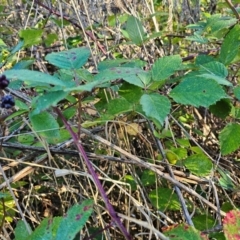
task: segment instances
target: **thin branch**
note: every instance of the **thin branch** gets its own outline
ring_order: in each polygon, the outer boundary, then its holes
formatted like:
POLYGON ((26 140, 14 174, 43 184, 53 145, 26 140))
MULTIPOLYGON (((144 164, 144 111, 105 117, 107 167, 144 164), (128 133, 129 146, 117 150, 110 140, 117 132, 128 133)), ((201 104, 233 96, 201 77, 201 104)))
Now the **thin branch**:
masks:
MULTIPOLYGON (((132 160, 139 164, 147 169, 151 170, 157 174, 158 176, 163 178, 172 183, 172 184, 177 186, 188 193, 197 198, 215 211, 218 212, 218 208, 213 204, 203 197, 193 190, 176 180, 172 178, 172 177, 156 168, 156 166, 151 164, 124 150, 108 141, 97 135, 92 133, 86 129, 82 128, 81 131, 86 134, 90 136, 94 139, 117 151, 132 160)), ((225 212, 221 211, 220 212, 221 216, 225 216, 226 214, 225 212)))
POLYGON ((238 20, 239 22, 240 20, 240 15, 232 3, 231 0, 225 0, 228 5, 233 12, 234 14, 238 20))
POLYGON ((55 112, 56 112, 59 117, 63 122, 66 128, 69 132, 70 133, 77 148, 79 152, 82 156, 90 173, 95 184, 100 193, 108 211, 111 217, 115 223, 119 228, 126 239, 131 240, 132 238, 126 229, 118 216, 110 202, 102 185, 91 163, 88 158, 86 153, 76 134, 72 129, 60 110, 56 107, 54 107, 55 112))
MULTIPOLYGON (((189 225, 194 226, 194 225, 188 210, 187 207, 187 205, 184 199, 180 189, 179 187, 175 185, 174 188, 181 204, 184 216, 185 216, 186 221, 189 225)), ((168 163, 165 152, 161 143, 160 140, 155 137, 154 137, 158 148, 159 148, 160 153, 161 153, 164 160, 165 161, 168 163)), ((172 169, 170 164, 168 164, 166 165, 170 176, 174 179, 175 179, 175 176, 172 169)), ((150 128, 152 132, 153 133, 155 129, 153 125, 149 120, 150 128)))

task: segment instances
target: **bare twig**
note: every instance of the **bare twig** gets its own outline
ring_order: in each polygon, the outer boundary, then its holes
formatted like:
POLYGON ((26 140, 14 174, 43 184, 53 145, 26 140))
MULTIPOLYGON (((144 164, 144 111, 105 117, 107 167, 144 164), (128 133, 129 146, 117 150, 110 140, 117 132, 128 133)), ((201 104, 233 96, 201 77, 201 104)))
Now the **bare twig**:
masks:
POLYGON ((232 3, 231 0, 225 0, 228 5, 233 12, 234 14, 238 20, 239 22, 240 20, 240 15, 232 3))

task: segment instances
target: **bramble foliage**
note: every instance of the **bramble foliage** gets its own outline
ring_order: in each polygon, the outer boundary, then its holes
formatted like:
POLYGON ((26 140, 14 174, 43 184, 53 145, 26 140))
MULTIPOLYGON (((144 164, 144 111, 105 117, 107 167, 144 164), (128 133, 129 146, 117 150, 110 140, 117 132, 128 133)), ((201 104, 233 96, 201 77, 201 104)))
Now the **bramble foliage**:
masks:
POLYGON ((38 227, 34 231, 29 233, 28 230, 30 227, 25 225, 24 221, 19 221, 16 228, 15 233, 15 240, 22 240, 26 239, 37 240, 43 239, 48 240, 53 239, 57 240, 66 239, 72 240, 75 236, 83 227, 86 223, 88 219, 91 215, 93 210, 93 200, 86 200, 80 205, 75 205, 71 207, 68 211, 65 216, 61 217, 55 217, 51 219, 44 219, 38 227))
MULTIPOLYGON (((235 75, 239 75, 239 65, 240 27, 237 18, 230 13, 226 16, 221 14, 207 14, 202 14, 201 21, 185 26, 189 34, 182 40, 176 40, 179 45, 200 44, 208 49, 213 45, 219 48, 214 54, 208 51, 194 55, 190 60, 184 58, 180 50, 166 56, 157 57, 152 64, 142 59, 128 59, 115 52, 116 58, 99 61, 95 67, 97 71, 93 71, 89 66, 94 58, 94 54, 89 47, 72 44, 62 51, 47 53, 44 60, 54 69, 51 73, 33 69, 33 59, 21 59, 17 63, 13 57, 24 49, 41 43, 44 31, 40 28, 24 29, 19 31, 20 40, 16 46, 9 50, 9 57, 5 58, 2 67, 6 66, 0 80, 0 88, 4 89, 8 86, 10 90, 20 91, 24 88, 29 90, 34 89, 35 94, 28 94, 28 104, 19 99, 15 102, 11 95, 5 95, 2 99, 1 107, 8 109, 16 105, 16 112, 7 118, 10 120, 17 116, 26 116, 30 121, 30 128, 48 144, 59 144, 73 138, 76 144, 75 134, 82 127, 87 128, 104 126, 111 120, 118 119, 122 116, 130 116, 136 120, 140 116, 154 125, 153 135, 157 141, 164 140, 165 146, 162 154, 158 153, 158 158, 166 163, 185 168, 199 179, 211 176, 214 168, 220 177, 216 185, 226 190, 236 190, 236 186, 229 176, 227 171, 223 171, 199 145, 192 146, 190 134, 183 130, 182 137, 177 135, 177 130, 173 129, 168 130, 166 126, 175 119, 180 127, 189 126, 194 120, 194 116, 184 109, 201 109, 222 120, 216 139, 218 150, 223 156, 231 154, 239 150, 240 140, 239 107, 236 103, 240 98, 240 90, 239 81, 234 81, 229 77, 232 73, 232 66, 237 68, 235 75), (76 115, 75 105, 79 104, 80 108, 82 103, 90 103, 95 113, 94 117, 86 112, 84 120, 78 129, 69 129, 66 122, 76 115), (168 140, 172 137, 175 139, 174 144, 168 140)), ((16 228, 15 239, 73 239, 86 223, 93 210, 92 201, 88 200, 71 208, 65 216, 51 219, 44 219, 31 235, 27 232, 23 223, 19 222, 16 228), (90 206, 86 211, 86 206, 90 206)), ((150 167, 143 170, 139 177, 140 184, 148 189, 147 196, 152 206, 159 211, 178 211, 182 209, 178 196, 168 185, 156 187, 158 175, 150 167)), ((129 45, 141 48, 159 36, 146 33, 144 26, 144 19, 126 14, 124 19, 119 19, 122 25, 122 34, 129 45)), ((173 239, 208 239, 207 235, 201 232, 208 223, 212 228, 214 224, 213 217, 204 214, 199 210, 193 220, 195 227, 182 224, 176 225, 173 229, 167 228, 162 232, 173 239)), ((131 174, 127 174, 120 179, 131 187, 131 191, 136 191, 140 185, 131 174)), ((127 134, 132 137, 137 135, 138 126, 128 124, 127 134)), ((226 237, 232 226, 227 214, 224 223, 224 233, 226 237)), ((24 139, 18 138, 19 143, 30 145, 34 144, 35 138, 24 139)), ((194 129, 197 137, 207 137, 198 129, 194 129)), ((88 160, 85 160, 96 186, 99 186, 88 165, 88 160)), ((187 208, 194 209, 190 201, 186 201, 187 208)), ((102 198, 104 199, 104 190, 99 188, 102 198)), ((79 150, 81 146, 77 149, 84 157, 84 151, 79 150)), ((166 41, 163 33, 158 34, 166 41)), ((51 36, 54 43, 56 36, 51 36)), ((109 203, 103 200, 107 207, 109 203)), ((155 162, 150 158, 149 163, 155 162)))

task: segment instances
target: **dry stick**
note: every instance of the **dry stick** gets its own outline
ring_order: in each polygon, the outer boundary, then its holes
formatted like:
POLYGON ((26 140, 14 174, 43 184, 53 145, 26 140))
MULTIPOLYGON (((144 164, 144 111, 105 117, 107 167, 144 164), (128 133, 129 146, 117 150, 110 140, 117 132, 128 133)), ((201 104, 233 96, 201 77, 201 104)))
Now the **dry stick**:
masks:
POLYGON ((222 226, 222 223, 221 214, 219 213, 220 209, 220 204, 217 191, 216 187, 213 181, 210 181, 211 184, 213 189, 213 193, 215 197, 215 201, 218 208, 217 217, 218 222, 218 226, 222 226))
MULTIPOLYGON (((210 180, 200 178, 194 175, 190 174, 190 175, 186 177, 186 174, 181 171, 177 170, 172 170, 175 176, 179 181, 192 183, 195 184, 208 184, 210 180)), ((122 163, 135 165, 138 164, 142 167, 142 165, 130 159, 126 159, 105 155, 98 155, 94 153, 88 153, 87 151, 87 155, 89 158, 93 158, 98 161, 102 160, 105 161, 109 161, 120 162, 122 163)), ((0 146, 4 147, 18 149, 23 150, 21 151, 28 150, 40 152, 44 152, 46 151, 43 147, 39 147, 13 143, 4 143, 0 146)), ((61 154, 66 155, 79 156, 79 152, 74 150, 66 150, 59 148, 55 148, 51 147, 49 151, 53 154, 61 154)), ((11 167, 17 166, 19 164, 24 164, 24 160, 20 161, 18 160, 14 161, 13 159, 12 163, 9 164, 3 167, 4 171, 8 170, 11 167)), ((159 170, 164 171, 164 167, 160 165, 155 165, 159 170)), ((5 160, 5 159, 0 158, 0 159, 5 160)), ((0 184, 0 188, 1 190, 1 186, 0 184)), ((66 172, 68 171, 67 169, 66 172)))
MULTIPOLYGON (((176 192, 180 201, 184 215, 186 220, 189 225, 194 226, 193 222, 192 221, 191 217, 187 208, 185 201, 179 188, 180 187, 174 186, 176 192)), ((171 167, 166 158, 166 155, 162 145, 160 141, 160 140, 155 137, 154 137, 160 152, 163 158, 167 163, 167 165, 166 165, 170 176, 174 179, 175 179, 175 177, 171 167)), ((153 124, 149 121, 151 131, 154 132, 154 128, 153 124)))
POLYGON ((66 128, 69 132, 70 133, 79 152, 82 156, 92 177, 92 178, 98 189, 102 197, 108 211, 111 217, 119 228, 125 237, 127 239, 131 240, 132 238, 126 229, 118 216, 110 202, 97 176, 91 163, 88 158, 86 153, 82 145, 79 141, 78 136, 76 135, 67 121, 60 110, 56 107, 54 107, 55 112, 56 112, 59 117, 63 122, 66 128))
MULTIPOLYGON (((108 141, 101 137, 97 135, 93 134, 89 131, 87 129, 81 128, 81 131, 86 134, 90 136, 92 138, 112 148, 129 158, 135 161, 136 161, 136 163, 146 168, 151 170, 157 174, 161 177, 169 181, 174 185, 175 185, 192 195, 196 197, 215 211, 218 212, 218 208, 213 204, 206 199, 201 196, 197 193, 191 189, 187 187, 183 184, 174 179, 167 174, 166 174, 158 169, 155 168, 154 165, 151 164, 147 162, 145 162, 136 156, 133 155, 124 150, 108 141)), ((227 215, 226 214, 225 212, 221 211, 220 210, 220 214, 223 216, 227 215)))
POLYGON ((150 230, 161 239, 164 240, 170 240, 169 238, 164 235, 153 226, 148 224, 149 223, 141 220, 137 220, 136 218, 131 218, 133 217, 126 216, 122 214, 118 213, 118 217, 119 216, 122 218, 137 224, 146 228, 150 230))

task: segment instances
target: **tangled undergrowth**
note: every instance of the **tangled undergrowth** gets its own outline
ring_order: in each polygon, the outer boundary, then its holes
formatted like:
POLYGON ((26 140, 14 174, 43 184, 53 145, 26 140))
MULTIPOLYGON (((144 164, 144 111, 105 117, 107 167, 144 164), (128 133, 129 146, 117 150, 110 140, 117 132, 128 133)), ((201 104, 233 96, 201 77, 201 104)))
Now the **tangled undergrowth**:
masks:
MULTIPOLYGON (((87 216, 75 239, 206 239, 230 239, 227 228, 228 216, 222 221, 228 211, 239 208, 239 123, 239 55, 240 36, 238 4, 227 1, 197 3, 186 1, 179 2, 171 0, 167 2, 139 0, 91 1, 30 1, 0 1, 1 24, 0 43, 1 53, 0 57, 2 74, 0 78, 1 92, 1 180, 0 184, 1 194, 0 214, 2 239, 23 239, 34 229, 46 218, 71 215, 69 211, 74 204, 83 203, 78 209, 86 209, 87 216), (21 226, 17 225, 20 219, 25 223, 21 226)), ((44 239, 61 239, 63 232, 55 232, 44 239)), ((64 229, 64 217, 59 219, 59 229, 64 229)), ((39 239, 36 232, 29 239, 39 239)), ((79 220, 84 214, 73 219, 79 220)))

